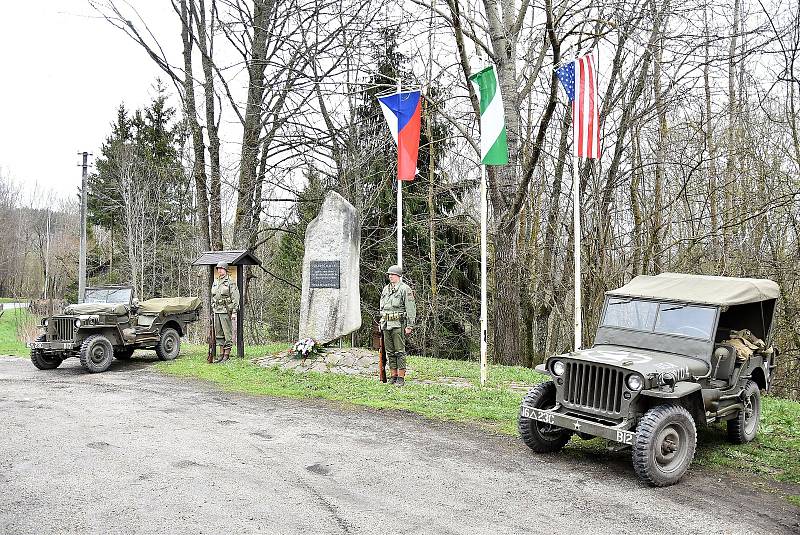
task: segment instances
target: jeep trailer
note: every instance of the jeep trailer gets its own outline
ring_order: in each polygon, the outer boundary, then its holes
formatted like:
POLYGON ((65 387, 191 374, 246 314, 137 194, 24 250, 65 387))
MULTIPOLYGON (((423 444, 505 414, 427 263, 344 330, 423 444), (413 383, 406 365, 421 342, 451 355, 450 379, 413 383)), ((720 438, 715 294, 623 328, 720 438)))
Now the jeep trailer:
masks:
POLYGON ((159 298, 139 302, 133 295, 133 288, 129 286, 105 286, 86 289, 84 303, 66 306, 63 314, 44 318, 41 324, 42 333, 30 345, 32 362, 39 370, 56 369, 66 358, 77 357, 87 371, 94 373, 106 371, 114 359, 129 360, 136 349, 154 349, 160 360, 172 360, 180 354, 180 338, 185 335, 188 324, 199 320, 200 298, 194 297, 159 298))
POLYGON ((695 457, 697 426, 726 421, 729 439, 738 444, 754 440, 760 421, 761 391, 769 391, 778 351, 771 346, 773 321, 779 292, 777 284, 770 280, 664 273, 657 276, 637 276, 624 287, 607 292, 602 316, 593 347, 547 358, 536 370, 553 378, 531 389, 521 404, 518 425, 522 439, 535 453, 560 451, 575 433, 582 439, 601 437, 632 449, 633 466, 637 475, 651 486, 664 486, 678 483, 695 457))

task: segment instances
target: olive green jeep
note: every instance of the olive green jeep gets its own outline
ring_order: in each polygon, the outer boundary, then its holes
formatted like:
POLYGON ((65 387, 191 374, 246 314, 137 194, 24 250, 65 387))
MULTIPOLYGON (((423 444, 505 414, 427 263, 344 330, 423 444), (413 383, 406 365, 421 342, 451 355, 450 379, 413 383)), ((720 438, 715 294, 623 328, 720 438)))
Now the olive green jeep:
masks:
POLYGON ((593 347, 550 357, 535 369, 553 378, 531 389, 521 404, 518 426, 523 441, 535 452, 558 452, 575 434, 584 440, 602 436, 620 447, 631 447, 633 466, 638 476, 653 487, 677 484, 692 462, 696 446, 696 426, 725 421, 729 438, 736 443, 752 442, 759 428, 761 392, 769 390, 778 351, 771 346, 773 321, 779 292, 777 284, 769 280, 664 273, 657 276, 638 276, 621 288, 607 292, 602 316, 593 347))
POLYGON ((114 359, 129 360, 136 349, 154 349, 160 360, 172 360, 180 354, 180 339, 184 335, 189 324, 199 319, 200 298, 194 297, 160 298, 139 302, 134 296, 133 288, 129 286, 103 286, 86 289, 83 303, 66 306, 63 314, 46 317, 41 322, 42 333, 30 345, 32 362, 39 370, 56 369, 65 358, 76 357, 87 371, 94 373, 106 371, 114 359))

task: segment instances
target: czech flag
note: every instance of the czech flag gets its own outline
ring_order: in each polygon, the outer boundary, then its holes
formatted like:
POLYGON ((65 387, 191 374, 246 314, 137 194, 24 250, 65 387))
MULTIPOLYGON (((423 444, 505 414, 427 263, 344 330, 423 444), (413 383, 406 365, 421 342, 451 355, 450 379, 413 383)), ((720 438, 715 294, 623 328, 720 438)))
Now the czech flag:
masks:
POLYGON ((380 105, 398 149, 398 162, 397 166, 398 180, 405 181, 412 181, 416 173, 421 124, 421 93, 418 89, 414 91, 404 91, 384 96, 378 98, 380 105))

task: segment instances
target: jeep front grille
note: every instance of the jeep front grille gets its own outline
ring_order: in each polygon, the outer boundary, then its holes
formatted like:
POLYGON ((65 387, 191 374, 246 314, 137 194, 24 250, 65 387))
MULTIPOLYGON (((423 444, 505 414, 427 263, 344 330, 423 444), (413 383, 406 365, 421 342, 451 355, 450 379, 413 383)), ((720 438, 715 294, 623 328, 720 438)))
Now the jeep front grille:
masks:
POLYGON ((74 326, 75 318, 52 318, 53 324, 53 340, 60 341, 68 341, 74 339, 74 326))
POLYGON ((624 380, 623 371, 613 367, 591 363, 572 361, 567 361, 565 374, 564 395, 564 405, 567 407, 592 411, 612 415, 620 415, 621 409, 624 380))

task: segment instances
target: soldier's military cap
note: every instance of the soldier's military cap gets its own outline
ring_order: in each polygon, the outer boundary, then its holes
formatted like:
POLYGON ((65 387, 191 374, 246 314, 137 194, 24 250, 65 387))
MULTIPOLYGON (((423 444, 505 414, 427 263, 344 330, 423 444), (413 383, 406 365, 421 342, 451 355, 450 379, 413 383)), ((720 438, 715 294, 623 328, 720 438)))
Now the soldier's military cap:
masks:
POLYGON ((226 270, 227 272, 228 268, 228 263, 223 261, 221 261, 216 264, 216 268, 222 268, 226 270))
POLYGON ((387 273, 388 274, 392 274, 396 275, 401 276, 403 275, 403 271, 401 267, 397 265, 393 265, 388 268, 387 273))

